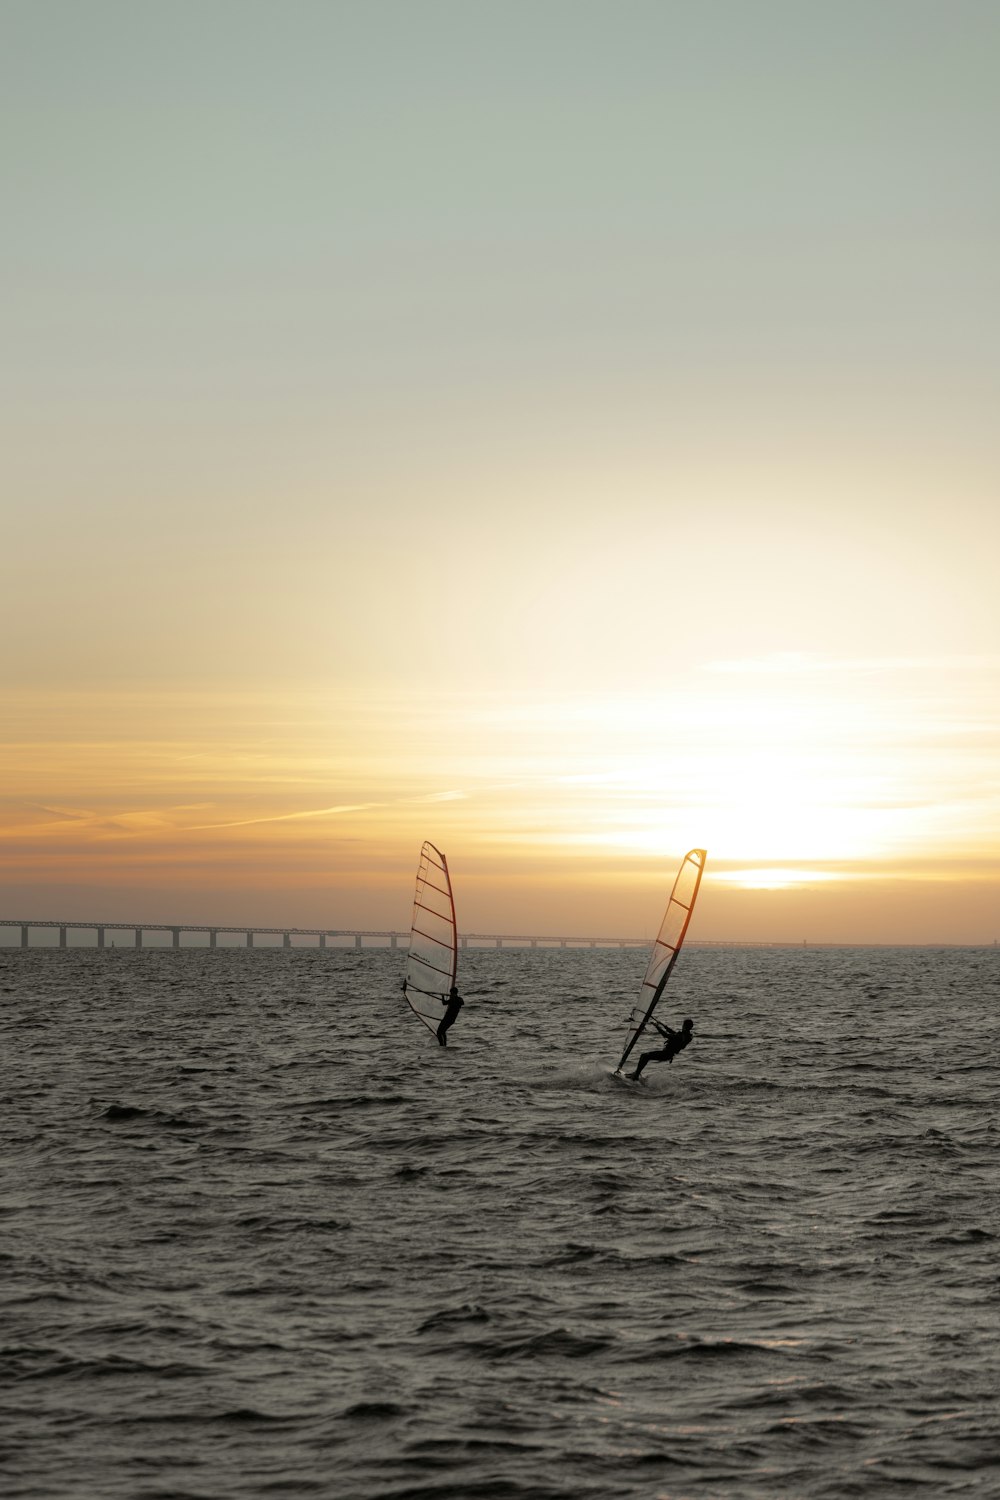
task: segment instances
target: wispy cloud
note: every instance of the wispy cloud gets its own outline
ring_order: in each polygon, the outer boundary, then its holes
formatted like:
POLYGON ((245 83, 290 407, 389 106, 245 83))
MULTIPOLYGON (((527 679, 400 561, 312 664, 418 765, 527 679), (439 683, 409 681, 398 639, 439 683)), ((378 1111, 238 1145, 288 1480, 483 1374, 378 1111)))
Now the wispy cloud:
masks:
POLYGON ((449 790, 447 791, 437 792, 401 800, 414 804, 430 804, 464 800, 468 799, 468 793, 460 790, 449 790))
POLYGON ((319 809, 313 809, 246 819, 242 819, 206 824, 189 825, 185 831, 203 831, 217 829, 245 827, 267 824, 339 816, 381 808, 390 804, 375 802, 366 802, 351 804, 341 804, 319 809))
POLYGON ((720 659, 705 663, 702 670, 709 673, 770 676, 816 674, 873 674, 909 672, 994 672, 1000 670, 1000 656, 993 654, 925 654, 910 656, 837 657, 818 653, 788 651, 771 653, 757 657, 720 659))
POLYGON ((25 805, 52 818, 64 821, 75 822, 88 821, 97 816, 92 809, 73 808, 37 803, 30 803, 25 805))

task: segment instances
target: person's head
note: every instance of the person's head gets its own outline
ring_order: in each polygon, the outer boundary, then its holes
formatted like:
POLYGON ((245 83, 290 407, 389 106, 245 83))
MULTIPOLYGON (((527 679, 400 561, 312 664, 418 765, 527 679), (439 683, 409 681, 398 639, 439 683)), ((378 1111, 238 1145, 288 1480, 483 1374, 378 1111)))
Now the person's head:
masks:
POLYGON ((681 1029, 686 1032, 691 1032, 693 1028, 693 1022, 691 1018, 685 1018, 681 1029))
POLYGON ((449 997, 450 1001, 459 998, 459 993, 456 985, 452 985, 450 990, 449 997))

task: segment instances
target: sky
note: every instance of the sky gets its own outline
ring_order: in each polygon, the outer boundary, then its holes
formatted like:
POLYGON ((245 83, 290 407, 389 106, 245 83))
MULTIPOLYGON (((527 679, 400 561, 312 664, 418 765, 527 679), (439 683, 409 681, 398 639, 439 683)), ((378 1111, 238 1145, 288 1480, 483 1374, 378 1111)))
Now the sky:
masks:
POLYGON ((992 943, 1000 934, 1000 454, 996 426, 1000 380, 1000 8, 988 0, 364 0, 1 1, 0 14, 2 425, 0 436, 0 919, 227 922, 406 929, 420 844, 429 837, 449 856, 463 930, 652 937, 686 849, 709 850, 693 939, 729 941, 992 943))

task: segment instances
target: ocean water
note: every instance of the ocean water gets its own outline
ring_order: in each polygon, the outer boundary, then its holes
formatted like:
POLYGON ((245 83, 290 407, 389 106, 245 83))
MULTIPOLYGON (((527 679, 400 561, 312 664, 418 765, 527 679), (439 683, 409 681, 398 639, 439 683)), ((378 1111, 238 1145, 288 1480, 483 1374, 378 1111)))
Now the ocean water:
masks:
POLYGON ((687 948, 662 1005, 666 1020, 695 1017, 695 1042, 671 1065, 650 1065, 646 1088, 611 1078, 645 963, 640 951, 466 951, 459 978, 468 1002, 444 1051, 406 1010, 398 992, 403 955, 369 951, 0 951, 0 1022, 4 1035, 0 1268, 0 1486, 5 1496, 135 1500, 318 1495, 336 1500, 777 1497, 1000 1495, 1000 1139, 1000 957, 997 950, 687 948))

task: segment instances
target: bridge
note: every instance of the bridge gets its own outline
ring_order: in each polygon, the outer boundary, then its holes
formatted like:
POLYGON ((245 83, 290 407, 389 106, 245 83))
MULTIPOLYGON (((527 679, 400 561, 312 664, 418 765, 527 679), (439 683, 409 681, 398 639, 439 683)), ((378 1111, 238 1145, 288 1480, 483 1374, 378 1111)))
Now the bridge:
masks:
MULTIPOLYGON (((369 929, 331 929, 221 924, 212 925, 81 921, 12 918, 0 920, 0 929, 20 929, 20 948, 30 948, 32 931, 58 929, 58 948, 67 948, 69 931, 96 933, 96 948, 108 947, 108 934, 121 932, 131 934, 131 947, 142 949, 146 933, 170 933, 170 945, 158 943, 154 946, 218 948, 220 936, 241 938, 246 948, 254 948, 257 937, 280 937, 282 948, 313 946, 320 948, 353 946, 358 949, 367 946, 387 946, 393 949, 408 945, 409 932, 369 929), (182 936, 207 934, 208 941, 182 944, 182 936), (313 939, 312 944, 292 943, 294 938, 313 939)), ((649 938, 589 938, 555 935, 464 933, 459 936, 460 946, 526 947, 649 948, 649 938)), ((39 943, 34 946, 56 947, 51 943, 39 943)), ((16 942, 0 945, 17 947, 16 942)), ((228 948, 240 944, 224 943, 228 948)), ((277 947, 273 942, 263 946, 277 947)))

